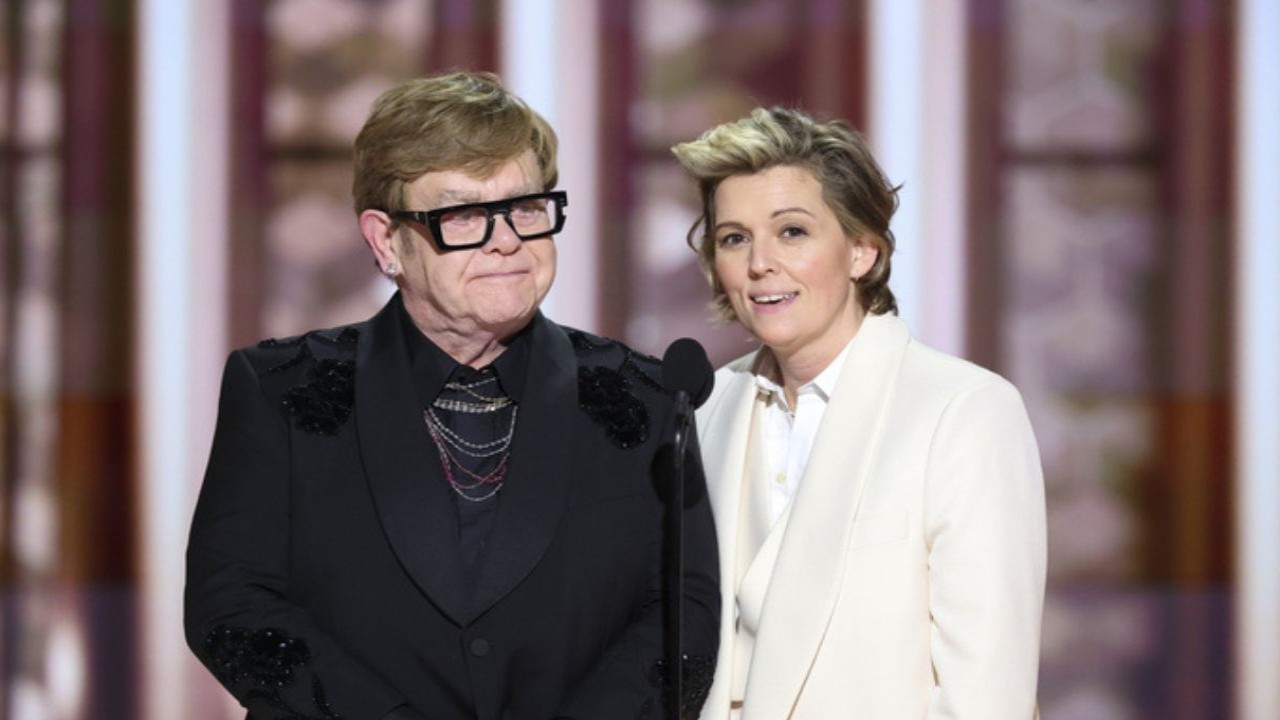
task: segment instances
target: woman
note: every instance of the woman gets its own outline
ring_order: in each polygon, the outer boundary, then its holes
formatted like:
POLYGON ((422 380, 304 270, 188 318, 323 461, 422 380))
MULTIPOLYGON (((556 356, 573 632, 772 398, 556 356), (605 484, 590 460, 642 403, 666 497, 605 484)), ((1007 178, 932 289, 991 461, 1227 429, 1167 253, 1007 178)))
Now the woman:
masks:
POLYGON ((1037 448, 1020 395, 1008 382, 991 372, 924 346, 910 336, 887 284, 894 241, 889 225, 897 195, 859 136, 841 122, 817 123, 797 111, 756 109, 749 117, 717 127, 672 150, 696 181, 703 211, 688 236, 710 281, 719 313, 742 323, 764 346, 718 371, 713 394, 697 416, 719 541, 723 607, 719 664, 702 718, 1024 719, 1034 717, 1045 558, 1043 482, 1037 448))

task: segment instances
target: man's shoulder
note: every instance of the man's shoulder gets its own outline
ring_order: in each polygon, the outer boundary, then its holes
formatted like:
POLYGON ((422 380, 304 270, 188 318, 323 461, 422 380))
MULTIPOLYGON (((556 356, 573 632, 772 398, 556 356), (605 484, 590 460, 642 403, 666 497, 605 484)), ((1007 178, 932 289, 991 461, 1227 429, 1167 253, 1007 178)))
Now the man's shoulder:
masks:
POLYGON ((577 364, 577 402, 588 417, 603 429, 612 442, 625 450, 640 446, 657 437, 654 424, 670 412, 673 398, 671 393, 664 389, 661 382, 661 362, 652 356, 636 351, 622 342, 572 328, 559 326, 568 335, 577 364))
POLYGON ((237 353, 242 354, 259 377, 266 378, 290 374, 294 370, 308 371, 320 362, 343 363, 353 363, 358 339, 365 324, 359 323, 322 329, 311 330, 301 334, 282 338, 267 338, 253 345, 240 348, 237 353))
POLYGON ((634 349, 620 341, 566 326, 559 326, 569 337, 580 370, 594 368, 607 368, 628 374, 644 384, 649 385, 658 390, 662 390, 661 381, 661 361, 657 358, 634 349))
POLYGON ((228 372, 236 356, 240 356, 257 379, 256 386, 269 403, 275 404, 299 429, 323 435, 333 435, 342 427, 354 404, 355 366, 356 347, 364 324, 355 324, 311 331, 291 337, 269 339, 234 351, 228 372))
POLYGON ((240 355, 257 378, 258 387, 269 397, 280 397, 298 393, 303 389, 347 396, 354 384, 357 344, 365 323, 354 324, 314 330, 288 337, 265 339, 253 345, 240 348, 232 356, 240 355))

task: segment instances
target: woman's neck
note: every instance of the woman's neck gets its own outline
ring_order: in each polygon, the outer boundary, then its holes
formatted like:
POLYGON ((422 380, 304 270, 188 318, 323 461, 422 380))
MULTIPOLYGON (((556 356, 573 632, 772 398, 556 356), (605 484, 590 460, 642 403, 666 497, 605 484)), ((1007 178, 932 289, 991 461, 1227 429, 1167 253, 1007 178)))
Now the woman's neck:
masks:
POLYGON ((853 322, 846 332, 834 333, 822 342, 812 344, 786 352, 771 348, 777 374, 776 380, 782 387, 789 407, 795 409, 799 388, 811 382, 830 366, 857 333, 864 316, 860 313, 855 316, 853 322))

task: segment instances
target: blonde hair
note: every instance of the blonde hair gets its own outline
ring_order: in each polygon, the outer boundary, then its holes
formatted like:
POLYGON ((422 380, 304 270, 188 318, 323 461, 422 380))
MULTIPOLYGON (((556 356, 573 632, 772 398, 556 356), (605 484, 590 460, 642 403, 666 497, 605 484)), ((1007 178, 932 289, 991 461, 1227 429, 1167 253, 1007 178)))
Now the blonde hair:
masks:
POLYGON ((484 177, 527 150, 533 151, 542 175, 544 191, 552 189, 558 180, 556 135, 545 119, 504 87, 497 75, 485 72, 458 72, 410 80, 382 94, 376 101, 354 144, 354 176, 352 190, 356 213, 372 208, 387 211, 404 209, 404 187, 429 171, 459 170, 484 177))
POLYGON ((694 141, 678 144, 671 149, 695 182, 702 210, 688 234, 687 242, 694 251, 714 293, 712 304, 721 319, 732 320, 735 314, 714 273, 715 244, 710 234, 716 223, 714 199, 719 183, 732 176, 753 174, 776 166, 791 166, 807 170, 822 185, 824 201, 836 216, 845 235, 871 243, 878 251, 876 262, 868 272, 855 281, 859 303, 869 314, 897 313, 896 300, 888 285, 895 239, 888 223, 897 208, 899 186, 893 186, 871 154, 862 136, 841 120, 819 123, 800 111, 775 107, 771 109, 756 108, 747 117, 711 128, 694 141))

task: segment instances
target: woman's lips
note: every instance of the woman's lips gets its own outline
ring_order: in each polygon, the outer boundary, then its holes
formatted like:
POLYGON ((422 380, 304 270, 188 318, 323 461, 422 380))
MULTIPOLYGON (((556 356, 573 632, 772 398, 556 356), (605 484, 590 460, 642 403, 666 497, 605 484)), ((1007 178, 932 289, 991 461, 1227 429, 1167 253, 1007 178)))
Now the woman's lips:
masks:
POLYGON ((749 295, 752 305, 757 311, 764 312, 777 311, 783 309, 793 303, 798 296, 798 292, 775 292, 773 293, 762 293, 749 295))

